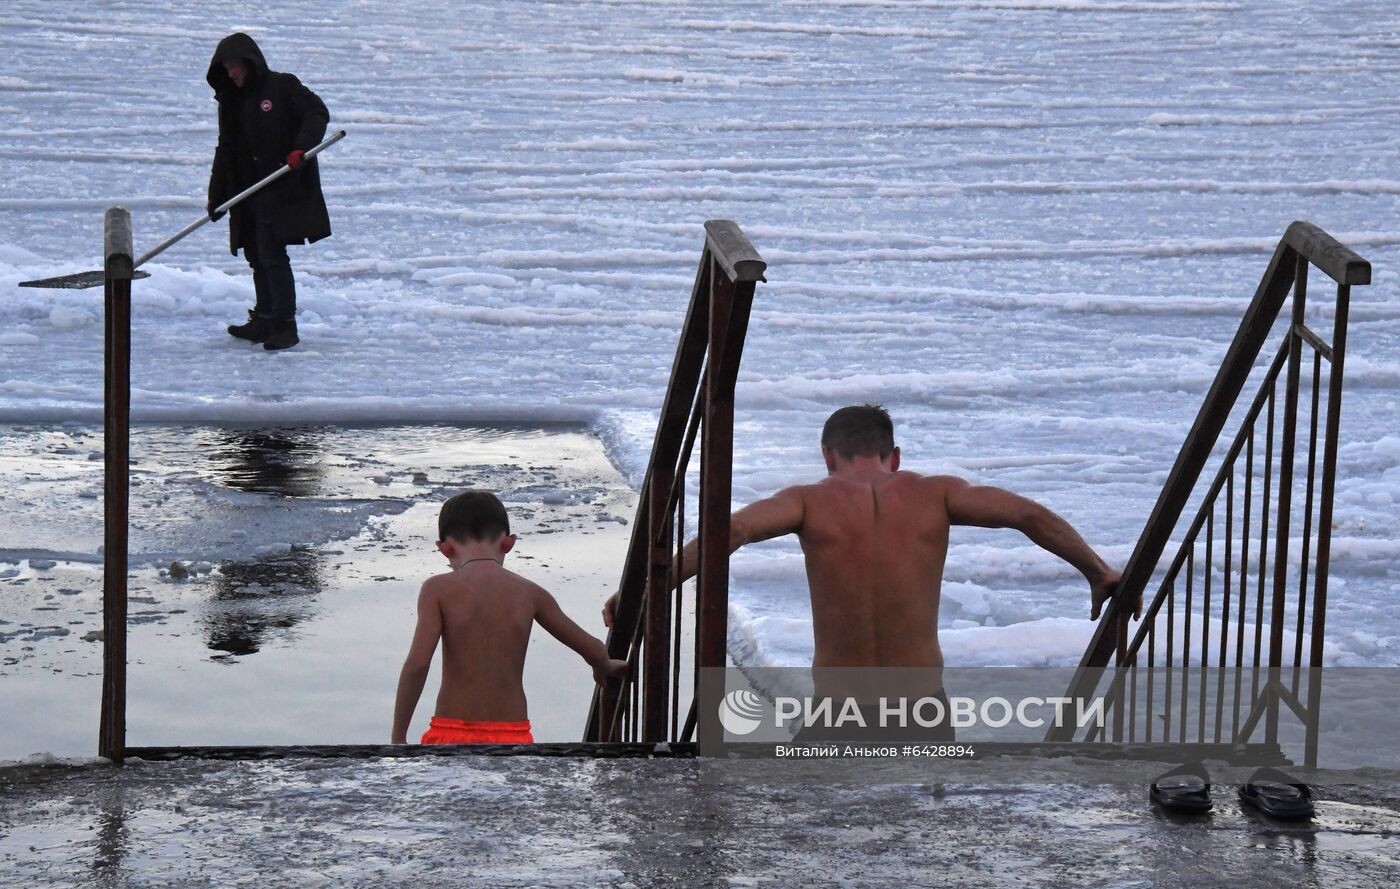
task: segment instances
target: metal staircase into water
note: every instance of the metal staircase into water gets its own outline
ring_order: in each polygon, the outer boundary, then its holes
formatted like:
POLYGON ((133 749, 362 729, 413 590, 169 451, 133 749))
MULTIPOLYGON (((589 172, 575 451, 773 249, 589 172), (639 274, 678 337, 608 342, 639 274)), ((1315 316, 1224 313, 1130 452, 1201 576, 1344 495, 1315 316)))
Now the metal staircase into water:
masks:
POLYGON ((1281 717, 1296 719, 1304 738, 1303 765, 1316 766, 1333 507, 1350 288, 1371 283, 1370 264, 1315 225, 1302 221, 1291 224, 1281 239, 1123 573, 1120 589, 1099 623, 1065 696, 1088 700, 1105 680, 1106 725, 1080 730, 1071 725, 1051 729, 1045 740, 1127 744, 1162 742, 1202 745, 1279 745, 1281 717), (1336 300, 1327 306, 1308 303, 1309 272, 1314 267, 1336 283, 1336 300), (1280 342, 1265 366, 1255 362, 1277 327, 1283 327, 1280 342), (1142 595, 1146 608, 1136 630, 1130 625, 1131 605, 1142 595), (1248 404, 1238 402, 1249 380, 1263 374, 1248 404), (1307 323, 1332 319, 1330 342, 1307 323), (1232 416, 1238 418, 1233 435, 1221 437, 1232 416))

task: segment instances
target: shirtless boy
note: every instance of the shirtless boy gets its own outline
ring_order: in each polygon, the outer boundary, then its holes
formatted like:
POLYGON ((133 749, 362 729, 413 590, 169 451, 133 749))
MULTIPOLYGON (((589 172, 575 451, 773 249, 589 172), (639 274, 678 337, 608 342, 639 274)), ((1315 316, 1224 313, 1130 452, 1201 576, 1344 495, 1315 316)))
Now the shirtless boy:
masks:
POLYGON ((626 672, 627 662, 609 659, 605 645, 569 619, 549 592, 503 567, 503 560, 516 543, 505 508, 495 494, 471 489, 449 499, 440 510, 438 548, 453 570, 427 579, 419 593, 417 627, 399 679, 392 732, 392 744, 403 744, 440 637, 443 643, 442 683, 431 725, 420 741, 425 744, 487 743, 533 743, 522 680, 523 667, 532 626, 535 622, 583 657, 592 668, 596 683, 626 672))
MULTIPOLYGON (((804 554, 811 601, 815 647, 813 666, 819 695, 835 694, 830 682, 823 688, 823 668, 904 668, 882 671, 880 694, 889 694, 888 680, 910 686, 895 693, 941 694, 943 658, 937 632, 942 577, 951 525, 1014 528, 1079 570, 1090 585, 1091 615, 1096 620, 1103 604, 1115 591, 1120 574, 1104 562, 1065 520, 1036 502, 996 487, 978 486, 952 476, 926 476, 900 469, 900 449, 894 445, 892 420, 881 406, 864 405, 840 408, 825 422, 821 444, 829 476, 816 483, 789 487, 732 513, 731 549, 796 532, 804 554)), ((692 540, 683 551, 682 578, 692 577, 698 568, 698 544, 692 540)), ((836 670, 824 673, 832 681, 858 681, 859 673, 836 670)), ((875 690, 841 687, 859 700, 873 700, 875 690)), ((616 595, 604 605, 604 622, 611 627, 616 595)))

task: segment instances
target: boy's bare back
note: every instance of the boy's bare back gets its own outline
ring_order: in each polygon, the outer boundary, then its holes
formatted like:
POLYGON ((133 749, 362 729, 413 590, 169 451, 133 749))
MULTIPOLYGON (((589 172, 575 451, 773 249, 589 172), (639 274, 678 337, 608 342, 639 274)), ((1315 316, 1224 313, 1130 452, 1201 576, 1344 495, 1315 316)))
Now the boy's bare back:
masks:
POLYGON ((563 613, 554 597, 538 585, 504 568, 503 561, 516 543, 505 508, 493 493, 469 489, 447 500, 440 511, 438 548, 453 570, 428 578, 419 592, 415 633, 398 680, 391 743, 406 743, 407 732, 440 640, 443 648, 442 679, 432 726, 423 743, 478 743, 479 736, 513 732, 529 742, 528 711, 522 676, 533 623, 537 623, 586 661, 597 683, 624 674, 628 663, 610 658, 605 644, 589 634, 563 613), (437 726, 438 719, 451 725, 437 726))
POLYGON ((542 588, 488 559, 428 579, 422 593, 441 614, 442 681, 434 715, 468 721, 516 722, 528 719, 522 675, 532 627, 541 610, 547 610, 545 598, 556 612, 559 608, 542 588))

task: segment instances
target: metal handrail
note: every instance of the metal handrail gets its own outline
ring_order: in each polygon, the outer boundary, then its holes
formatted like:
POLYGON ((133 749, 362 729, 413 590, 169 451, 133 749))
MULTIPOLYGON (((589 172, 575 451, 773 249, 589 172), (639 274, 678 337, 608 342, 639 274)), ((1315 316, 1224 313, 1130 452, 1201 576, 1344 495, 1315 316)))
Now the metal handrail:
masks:
MULTIPOLYGON (((1371 282, 1370 263, 1313 224, 1297 220, 1286 229, 1237 331, 1124 571, 1116 594, 1097 625, 1066 695, 1081 700, 1093 695, 1102 673, 1117 652, 1118 669, 1110 699, 1121 686, 1124 665, 1135 667, 1137 655, 1164 602, 1172 593, 1172 583, 1204 525, 1212 520, 1211 511, 1268 396, 1272 431, 1272 392, 1287 359, 1288 384, 1285 402, 1285 461, 1281 459, 1280 513, 1287 513, 1291 491, 1293 428, 1296 418, 1299 345, 1307 344, 1333 364, 1334 397, 1330 397, 1322 505, 1330 523, 1331 483, 1335 473, 1335 449, 1349 286, 1371 282), (1290 292, 1295 290, 1294 317, 1288 335, 1225 458, 1161 587, 1147 610, 1147 616, 1129 645, 1127 604, 1138 600, 1155 572, 1186 505, 1290 292), (1302 323, 1307 266, 1317 266, 1338 284, 1337 331, 1330 346, 1302 323)), ((1321 532, 1317 553, 1321 569, 1314 590, 1314 626, 1320 633, 1325 606, 1325 568, 1329 535, 1321 532)), ((1281 621, 1286 568, 1280 560, 1274 583, 1273 622, 1281 621)), ((1046 735, 1047 742, 1072 740, 1074 726, 1053 727, 1046 735)), ((1276 629, 1270 641, 1270 663, 1276 668, 1282 638, 1276 629)), ((1279 535, 1287 533, 1287 518, 1281 515, 1279 535)), ((1261 517, 1262 535, 1267 535, 1267 514, 1261 517)), ((1260 604, 1262 609, 1263 568, 1260 564, 1260 604)), ((1320 652, 1321 638, 1314 637, 1312 646, 1320 652)))
POLYGON ((705 222, 706 238, 643 481, 619 587, 613 625, 606 643, 611 657, 628 660, 631 668, 621 687, 595 690, 584 732, 586 741, 676 741, 689 730, 681 728, 679 717, 680 680, 681 590, 675 581, 684 527, 685 478, 697 437, 701 441, 700 562, 697 578, 695 669, 723 665, 723 645, 726 637, 730 482, 733 436, 733 396, 756 281, 764 281, 765 262, 737 224, 726 219, 705 222))

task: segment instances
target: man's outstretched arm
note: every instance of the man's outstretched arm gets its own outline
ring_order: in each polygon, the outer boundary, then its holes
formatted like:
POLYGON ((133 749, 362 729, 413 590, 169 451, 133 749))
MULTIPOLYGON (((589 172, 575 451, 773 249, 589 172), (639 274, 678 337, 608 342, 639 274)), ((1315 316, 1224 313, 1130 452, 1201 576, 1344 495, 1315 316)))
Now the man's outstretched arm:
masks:
MULTIPOLYGON (((1040 547, 1067 561, 1083 574, 1091 585, 1091 618, 1098 619, 1103 603, 1116 592, 1120 574, 1105 563, 1067 521, 1039 503, 1000 488, 973 485, 961 479, 945 479, 946 505, 950 523, 986 527, 1007 527, 1019 530, 1040 547)), ((1135 604, 1134 617, 1141 617, 1141 598, 1135 604)))
MULTIPOLYGON (((800 531, 805 517, 804 501, 798 488, 787 488, 732 513, 730 521, 730 553, 736 551, 744 545, 769 539, 800 531)), ((683 582, 695 576, 699 566, 699 537, 690 540, 682 549, 679 582, 683 582)), ((614 593, 603 605, 604 624, 610 628, 613 624, 618 595, 614 593)))

